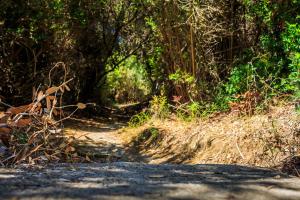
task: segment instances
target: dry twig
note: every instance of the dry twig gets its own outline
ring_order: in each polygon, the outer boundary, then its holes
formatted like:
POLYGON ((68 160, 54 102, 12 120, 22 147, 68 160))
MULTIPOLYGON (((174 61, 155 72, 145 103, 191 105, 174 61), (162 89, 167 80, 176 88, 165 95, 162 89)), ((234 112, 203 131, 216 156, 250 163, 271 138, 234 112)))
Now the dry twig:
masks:
MULTIPOLYGON (((65 63, 58 63, 49 71, 49 83, 51 83, 51 73, 54 68, 62 67, 64 71, 63 83, 58 86, 51 85, 44 91, 39 88, 34 93, 33 102, 30 104, 18 107, 8 106, 10 107, 5 114, 0 120, 4 122, 4 126, 0 129, 0 139, 6 143, 9 153, 5 156, 0 157, 0 165, 7 165, 25 163, 31 164, 48 162, 53 161, 77 161, 82 159, 77 154, 74 145, 74 138, 65 138, 60 123, 69 118, 79 109, 83 109, 87 106, 82 103, 78 103, 74 112, 67 117, 63 118, 62 115, 62 108, 67 107, 62 105, 62 98, 65 90, 70 90, 67 84, 73 79, 67 80, 67 73, 65 63), (60 110, 60 114, 58 117, 58 108, 60 110)), ((3 105, 8 105, 2 102, 1 102, 3 105)))

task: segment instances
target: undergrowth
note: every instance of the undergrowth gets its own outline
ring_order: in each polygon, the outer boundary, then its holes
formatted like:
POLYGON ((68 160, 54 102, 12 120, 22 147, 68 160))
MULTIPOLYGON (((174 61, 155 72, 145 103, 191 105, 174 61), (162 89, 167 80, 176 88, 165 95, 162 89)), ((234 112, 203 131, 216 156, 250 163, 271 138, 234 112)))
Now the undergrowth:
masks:
POLYGON ((137 127, 142 125, 149 121, 151 118, 151 114, 147 111, 143 111, 133 116, 128 123, 129 127, 137 127))

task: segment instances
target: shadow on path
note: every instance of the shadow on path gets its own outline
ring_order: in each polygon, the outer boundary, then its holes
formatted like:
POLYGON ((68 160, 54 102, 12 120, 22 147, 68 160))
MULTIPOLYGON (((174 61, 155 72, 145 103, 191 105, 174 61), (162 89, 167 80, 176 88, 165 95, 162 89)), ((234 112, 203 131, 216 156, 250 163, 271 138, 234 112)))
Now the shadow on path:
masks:
POLYGON ((300 179, 296 178, 290 178, 287 176, 270 170, 233 165, 153 165, 137 163, 117 162, 113 163, 73 164, 61 164, 51 165, 43 169, 0 169, 0 199, 12 198, 19 199, 45 199, 49 198, 54 199, 183 199, 187 200, 194 199, 252 199, 300 199, 300 179))

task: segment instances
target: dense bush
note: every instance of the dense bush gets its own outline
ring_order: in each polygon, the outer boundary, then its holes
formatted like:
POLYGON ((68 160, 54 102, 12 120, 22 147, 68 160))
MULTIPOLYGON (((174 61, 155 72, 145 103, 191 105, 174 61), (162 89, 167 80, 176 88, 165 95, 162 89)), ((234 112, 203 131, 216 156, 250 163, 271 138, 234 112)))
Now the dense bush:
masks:
MULTIPOLYGON (((141 50, 149 39, 149 30, 146 25, 145 17, 148 13, 147 2, 141 1, 121 1, 107 0, 101 1, 79 0, 70 1, 66 0, 48 0, 44 1, 34 0, 23 1, 19 0, 15 1, 9 0, 0 2, 0 64, 1 62, 0 75, 1 80, 0 87, 0 94, 6 97, 9 102, 15 104, 16 97, 21 97, 20 101, 30 101, 33 87, 38 87, 39 84, 45 85, 49 84, 48 75, 49 70, 54 66, 56 62, 64 62, 68 69, 68 78, 75 78, 71 86, 77 90, 71 94, 69 100, 80 99, 84 101, 98 101, 101 88, 101 82, 106 75, 118 67, 125 59, 141 50), (123 55, 121 60, 114 55, 123 55), (107 65, 112 66, 109 70, 107 65)), ((60 79, 59 73, 52 79, 60 79)))
POLYGON ((103 85, 101 92, 101 98, 102 102, 113 101, 117 103, 140 102, 146 100, 151 91, 151 85, 147 72, 142 64, 138 62, 137 57, 132 56, 122 63, 117 69, 108 74, 105 82, 103 85))
POLYGON ((230 95, 240 94, 250 90, 256 90, 261 92, 265 96, 275 96, 283 93, 296 94, 299 92, 300 70, 299 60, 300 46, 300 17, 298 11, 300 8, 300 1, 249 1, 245 0, 244 2, 247 9, 247 14, 249 22, 254 26, 257 31, 257 43, 244 53, 242 57, 238 59, 237 63, 232 70, 227 83, 225 84, 226 92, 230 95))
MULTIPOLYGON (((45 1, 29 0, 25 2, 8 0, 0 2, 0 66, 0 95, 4 96, 10 101, 15 101, 19 96, 21 101, 29 101, 33 87, 49 84, 48 73, 55 63, 61 61, 66 64, 69 78, 75 78, 72 84, 76 92, 71 94, 69 100, 95 101, 100 103, 107 99, 112 102, 116 100, 120 102, 141 101, 150 95, 164 95, 168 104, 175 97, 180 97, 180 103, 188 103, 186 109, 194 116, 228 108, 228 102, 236 100, 235 96, 250 91, 259 91, 263 97, 275 96, 283 93, 299 95, 300 26, 300 2, 296 0, 277 1, 255 0, 239 0, 169 1, 147 0, 124 1, 104 0, 99 1, 83 0, 70 1, 66 0, 45 1)), ((53 75, 53 79, 58 81, 61 77, 58 70, 53 75)))

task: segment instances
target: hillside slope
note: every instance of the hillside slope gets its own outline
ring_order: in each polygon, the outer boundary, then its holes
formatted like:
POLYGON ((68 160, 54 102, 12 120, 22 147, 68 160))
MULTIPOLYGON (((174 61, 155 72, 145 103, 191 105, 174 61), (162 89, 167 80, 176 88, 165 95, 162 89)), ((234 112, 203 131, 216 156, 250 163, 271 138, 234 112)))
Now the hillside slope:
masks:
POLYGON ((207 120, 199 120, 187 123, 177 119, 157 120, 152 120, 145 125, 136 129, 130 128, 121 131, 121 136, 127 142, 128 151, 134 151, 147 162, 156 164, 161 163, 187 163, 191 164, 206 163, 239 164, 266 167, 272 167, 281 165, 283 160, 294 155, 298 155, 300 146, 299 133, 300 117, 295 110, 294 105, 287 104, 281 106, 271 107, 267 113, 250 116, 240 116, 233 114, 223 114, 207 120))

